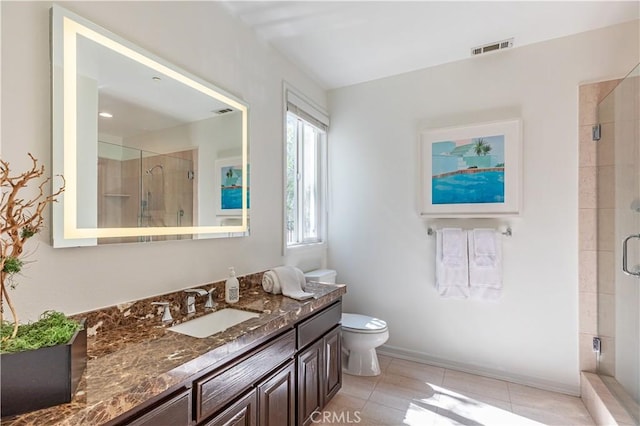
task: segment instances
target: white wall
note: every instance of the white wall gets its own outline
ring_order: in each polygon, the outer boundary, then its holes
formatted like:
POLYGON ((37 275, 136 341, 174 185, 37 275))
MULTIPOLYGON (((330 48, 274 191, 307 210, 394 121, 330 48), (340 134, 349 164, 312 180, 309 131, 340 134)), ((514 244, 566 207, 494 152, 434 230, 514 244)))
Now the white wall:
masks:
MULTIPOLYGON (((390 329, 389 349, 405 355, 578 394, 578 225, 578 84, 624 76, 639 61, 639 29, 637 21, 610 28, 466 60, 336 90, 328 94, 332 120, 329 138, 331 188, 328 265, 338 270, 338 280, 349 284, 344 310, 378 316, 388 322, 390 329), (504 222, 513 226, 513 237, 504 239, 504 292, 499 303, 443 299, 434 290, 434 238, 426 235, 427 222, 418 217, 419 168, 417 139, 420 129, 495 120, 520 116, 524 124, 524 208, 521 217, 504 222)), ((453 222, 471 228, 481 222, 453 222)))
MULTIPOLYGON (((54 249, 49 245, 50 228, 32 239, 26 249, 29 263, 18 280, 19 286, 12 294, 23 320, 34 319, 45 309, 56 309, 72 314, 226 278, 228 266, 234 265, 238 274, 257 272, 292 260, 282 258, 282 96, 283 78, 320 104, 326 106, 326 95, 322 89, 272 49, 257 40, 252 32, 234 19, 216 2, 162 2, 68 2, 61 5, 247 101, 250 105, 251 183, 251 236, 247 238, 163 242, 63 249, 54 249)), ((49 2, 1 2, 2 92, 2 158, 10 162, 16 172, 29 166, 27 152, 31 152, 51 171, 51 143, 49 47, 49 2)), ((320 266, 324 260, 324 251, 313 251, 294 261, 320 266)))

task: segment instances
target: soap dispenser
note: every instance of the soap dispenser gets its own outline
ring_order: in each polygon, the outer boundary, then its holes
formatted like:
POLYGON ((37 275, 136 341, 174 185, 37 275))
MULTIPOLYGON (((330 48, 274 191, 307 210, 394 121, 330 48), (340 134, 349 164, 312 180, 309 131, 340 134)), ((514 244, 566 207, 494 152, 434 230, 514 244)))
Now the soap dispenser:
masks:
POLYGON ((225 286, 225 301, 228 303, 235 303, 239 301, 239 283, 236 277, 234 267, 229 267, 229 277, 226 281, 225 286))

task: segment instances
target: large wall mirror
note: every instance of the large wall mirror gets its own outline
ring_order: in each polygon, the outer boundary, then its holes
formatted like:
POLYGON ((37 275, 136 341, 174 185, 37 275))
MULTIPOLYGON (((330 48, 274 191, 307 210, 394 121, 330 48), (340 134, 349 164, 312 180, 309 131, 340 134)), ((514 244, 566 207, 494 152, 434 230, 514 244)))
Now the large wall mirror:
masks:
POLYGON ((53 208, 53 244, 55 248, 113 243, 240 236, 247 236, 249 218, 248 107, 243 101, 63 8, 54 5, 51 14, 52 35, 53 121, 53 173, 64 175, 67 190, 53 208))

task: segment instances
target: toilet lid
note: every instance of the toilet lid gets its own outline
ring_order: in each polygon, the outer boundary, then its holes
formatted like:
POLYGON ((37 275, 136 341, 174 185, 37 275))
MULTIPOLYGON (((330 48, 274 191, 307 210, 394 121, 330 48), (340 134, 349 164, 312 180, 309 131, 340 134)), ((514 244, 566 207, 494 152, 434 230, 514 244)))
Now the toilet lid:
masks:
POLYGON ((341 322, 343 329, 354 332, 363 333, 379 333, 387 330, 387 326, 386 322, 380 319, 364 315, 357 314, 343 313, 341 322))

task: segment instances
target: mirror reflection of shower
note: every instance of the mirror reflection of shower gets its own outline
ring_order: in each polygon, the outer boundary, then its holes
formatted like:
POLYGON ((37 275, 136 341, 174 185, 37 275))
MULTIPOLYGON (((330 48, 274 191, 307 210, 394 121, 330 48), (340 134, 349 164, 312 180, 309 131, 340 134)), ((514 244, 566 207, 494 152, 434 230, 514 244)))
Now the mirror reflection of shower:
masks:
MULTIPOLYGON (((98 142, 98 226, 105 228, 194 226, 194 213, 197 209, 197 196, 194 191, 194 160, 197 154, 196 150, 187 150, 162 154, 154 153, 111 143, 98 142)), ((152 241, 152 236, 99 239, 99 244, 140 241, 152 241)), ((189 235, 154 236, 153 241, 161 240, 191 238, 189 235)))
POLYGON ((168 226, 164 222, 165 202, 164 204, 165 182, 164 166, 160 164, 157 164, 145 170, 145 175, 141 181, 142 185, 141 192, 143 195, 141 202, 139 227, 147 227, 168 226))

